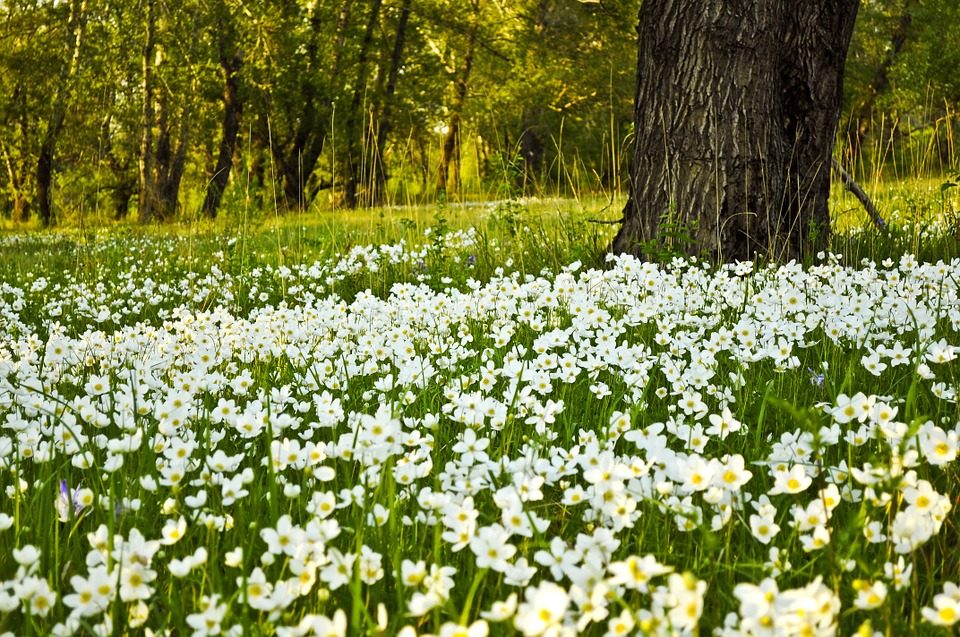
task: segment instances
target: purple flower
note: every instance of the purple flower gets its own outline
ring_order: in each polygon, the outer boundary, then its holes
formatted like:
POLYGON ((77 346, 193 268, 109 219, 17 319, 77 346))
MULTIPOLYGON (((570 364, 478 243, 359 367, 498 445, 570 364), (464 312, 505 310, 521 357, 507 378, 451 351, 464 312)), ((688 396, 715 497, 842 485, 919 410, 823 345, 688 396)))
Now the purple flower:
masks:
POLYGON ((55 503, 58 520, 62 522, 67 522, 74 516, 79 515, 84 508, 78 499, 78 495, 79 489, 76 489, 71 493, 67 480, 60 480, 57 497, 55 503))
POLYGON ((821 372, 817 372, 813 369, 808 367, 808 371, 810 374, 810 380, 811 384, 818 387, 822 387, 825 380, 825 375, 821 372))

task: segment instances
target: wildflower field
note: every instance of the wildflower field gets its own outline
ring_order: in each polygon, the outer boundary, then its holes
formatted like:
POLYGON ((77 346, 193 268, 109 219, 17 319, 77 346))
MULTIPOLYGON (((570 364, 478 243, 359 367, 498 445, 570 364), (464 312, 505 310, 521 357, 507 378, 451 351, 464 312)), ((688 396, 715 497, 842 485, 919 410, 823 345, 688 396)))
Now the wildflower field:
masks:
POLYGON ((339 254, 268 248, 225 236, 11 235, 0 239, 0 587, 0 634, 19 635, 488 635, 948 635, 960 617, 957 366, 960 320, 960 259, 923 262, 907 253, 874 260, 829 253, 809 264, 708 266, 680 258, 660 264, 574 251, 574 240, 535 252, 528 240, 544 230, 510 226, 501 236, 439 224, 409 240, 343 246, 339 254))

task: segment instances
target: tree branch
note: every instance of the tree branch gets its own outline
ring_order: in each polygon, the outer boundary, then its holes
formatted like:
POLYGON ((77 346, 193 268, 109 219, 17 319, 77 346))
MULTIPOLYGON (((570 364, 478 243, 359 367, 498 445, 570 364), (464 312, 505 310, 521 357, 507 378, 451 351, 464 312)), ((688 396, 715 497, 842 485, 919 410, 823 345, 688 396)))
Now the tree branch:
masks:
POLYGON ((843 167, 837 159, 833 157, 832 162, 833 168, 837 171, 845 188, 859 200, 876 228, 882 232, 886 233, 888 229, 888 225, 879 212, 869 197, 861 187, 843 167))

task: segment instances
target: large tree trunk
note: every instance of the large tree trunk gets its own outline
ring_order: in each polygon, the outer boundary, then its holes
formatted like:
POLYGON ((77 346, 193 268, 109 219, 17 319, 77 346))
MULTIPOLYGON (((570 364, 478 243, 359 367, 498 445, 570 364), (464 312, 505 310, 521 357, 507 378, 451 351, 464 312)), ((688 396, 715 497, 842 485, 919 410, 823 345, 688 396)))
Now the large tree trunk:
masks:
POLYGON ((218 49, 220 65, 224 78, 223 99, 223 113, 221 127, 221 138, 217 162, 209 182, 202 208, 204 215, 210 218, 215 218, 230 175, 239 131, 239 119, 242 105, 239 96, 239 73, 242 62, 242 56, 238 47, 236 30, 233 26, 233 19, 229 14, 229 8, 222 7, 223 19, 218 26, 218 49))
POLYGON ((612 245, 612 251, 651 255, 664 250, 704 255, 717 262, 763 256, 774 259, 794 258, 825 239, 829 231, 828 197, 831 158, 841 102, 843 69, 858 7, 858 0, 807 0, 795 2, 713 0, 697 3, 680 0, 644 1, 639 12, 635 131, 629 189, 623 224, 612 245))
POLYGON ((39 216, 43 227, 53 224, 52 188, 55 152, 66 115, 67 99, 71 82, 79 69, 80 57, 84 39, 87 10, 87 0, 72 0, 70 17, 72 45, 70 58, 61 70, 53 99, 50 116, 39 152, 36 175, 39 216))

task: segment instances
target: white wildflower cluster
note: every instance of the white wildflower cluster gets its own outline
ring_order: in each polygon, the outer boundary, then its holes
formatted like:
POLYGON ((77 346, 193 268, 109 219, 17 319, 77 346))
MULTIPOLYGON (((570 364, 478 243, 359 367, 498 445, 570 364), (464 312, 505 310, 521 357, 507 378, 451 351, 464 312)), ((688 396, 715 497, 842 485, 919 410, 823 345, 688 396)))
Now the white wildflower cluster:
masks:
POLYGON ((419 283, 441 279, 436 264, 449 261, 468 271, 475 260, 473 252, 478 242, 476 230, 438 230, 427 228, 421 245, 410 245, 405 241, 382 245, 357 245, 329 259, 286 265, 263 264, 235 274, 231 260, 237 248, 235 241, 225 242, 226 248, 200 258, 190 240, 181 237, 161 240, 145 238, 106 239, 98 243, 78 246, 64 237, 0 238, 0 246, 26 243, 66 251, 81 250, 98 265, 93 277, 66 272, 25 272, 22 280, 0 280, 0 314, 12 326, 24 320, 17 333, 28 334, 52 321, 84 328, 111 328, 140 321, 153 324, 170 318, 186 309, 203 309, 215 304, 233 308, 243 303, 264 306, 273 304, 296 305, 312 302, 325 291, 335 292, 339 284, 352 278, 371 276, 388 269, 407 274, 419 283), (111 261, 120 258, 121 268, 111 261))
MULTIPOLYGON (((235 312, 235 278, 214 267, 203 277, 150 285, 133 276, 113 288, 33 279, 28 288, 0 282, 0 536, 11 551, 0 559, 0 627, 33 624, 52 634, 112 634, 127 628, 171 634, 219 634, 336 635, 361 633, 482 637, 499 630, 531 636, 598 635, 812 635, 839 635, 843 613, 877 624, 898 613, 922 561, 941 554, 956 526, 958 428, 954 366, 960 322, 960 262, 921 264, 912 259, 847 269, 831 256, 814 268, 735 265, 712 269, 679 260, 666 267, 617 256, 605 270, 582 270, 577 263, 547 277, 507 273, 439 291, 417 280, 395 284, 388 294, 359 293, 351 300, 320 293, 327 280, 430 256, 402 245, 353 250, 340 262, 272 269, 269 279, 297 288, 295 301, 235 312), (81 330, 56 323, 72 312, 92 320, 81 330), (150 306, 170 310, 138 321, 150 306)), ((923 589, 921 618, 950 627, 960 618, 960 596, 954 583, 938 580, 938 590, 923 589)), ((442 250, 470 248, 475 236, 451 234, 442 250)), ((250 282, 246 294, 264 293, 250 282)))

